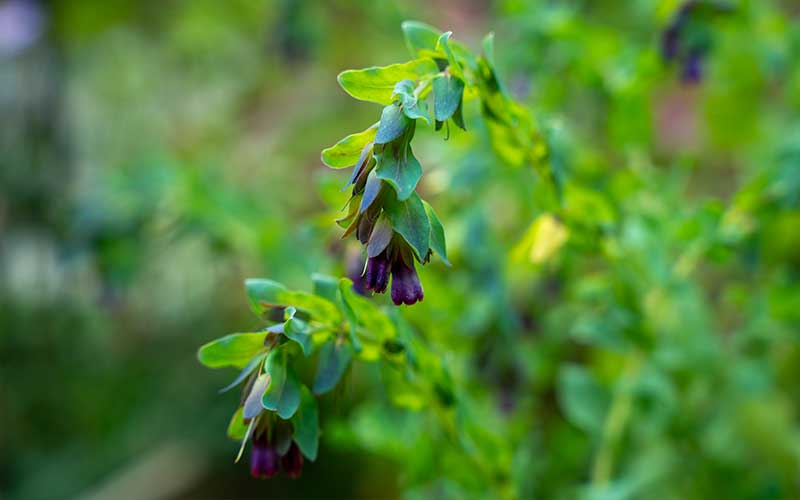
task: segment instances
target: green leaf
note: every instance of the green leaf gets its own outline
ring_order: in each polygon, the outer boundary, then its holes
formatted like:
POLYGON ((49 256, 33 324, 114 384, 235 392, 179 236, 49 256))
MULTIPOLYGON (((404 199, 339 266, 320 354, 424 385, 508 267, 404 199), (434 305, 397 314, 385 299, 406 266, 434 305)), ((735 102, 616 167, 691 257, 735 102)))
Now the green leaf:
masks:
POLYGON ((385 144, 401 136, 410 122, 408 117, 404 114, 399 106, 395 104, 390 104, 384 108, 382 113, 379 127, 375 139, 375 144, 385 144))
POLYGON ((442 32, 430 25, 417 21, 404 21, 401 25, 406 44, 414 56, 418 51, 423 50, 435 50, 438 39, 442 32))
POLYGON ((350 348, 347 344, 339 342, 334 338, 324 344, 320 350, 318 367, 314 383, 314 393, 318 395, 324 394, 332 389, 336 386, 349 365, 352 358, 352 352, 350 348))
POLYGON ((243 407, 239 406, 231 419, 227 431, 228 438, 239 441, 243 439, 247 430, 247 425, 244 424, 242 413, 243 411, 243 407))
POLYGON ((454 75, 463 79, 463 75, 460 64, 457 60, 449 43, 452 32, 449 31, 442 34, 437 41, 437 50, 442 49, 447 57, 449 65, 449 72, 454 75))
POLYGON ((353 347, 356 352, 361 352, 362 347, 357 335, 357 317, 350 303, 349 297, 353 294, 352 289, 353 284, 351 280, 342 277, 339 282, 339 296, 349 327, 349 337, 353 347))
POLYGON ((429 203, 423 200, 423 204, 430 223, 431 230, 430 235, 430 247, 441 257, 445 264, 449 266, 451 265, 447 257, 445 236, 443 227, 437 215, 429 203))
POLYGON ((425 75, 439 71, 436 64, 432 59, 422 58, 403 63, 381 67, 374 67, 358 70, 348 70, 338 74, 338 82, 345 91, 356 99, 387 105, 392 103, 392 94, 396 83, 405 79, 416 80, 425 75))
POLYGON ((254 356, 264 349, 264 340, 268 334, 266 331, 256 333, 240 333, 230 334, 201 346, 198 351, 198 360, 204 365, 210 368, 231 367, 242 368, 246 366, 254 356))
POLYGON ((293 306, 310 314, 314 320, 322 322, 326 324, 335 324, 341 322, 341 314, 338 307, 332 302, 322 297, 307 292, 299 291, 287 291, 280 293, 279 298, 285 306, 293 306))
POLYGON ((325 275, 318 273, 314 273, 312 276, 313 290, 314 294, 322 297, 330 301, 335 302, 337 299, 338 283, 338 279, 332 276, 325 275))
POLYGON ((366 145, 374 140, 377 130, 378 122, 364 131, 346 136, 334 145, 323 150, 321 154, 321 159, 323 163, 332 168, 346 168, 355 165, 358 161, 366 145))
POLYGON ((291 419, 294 429, 293 439, 300 449, 301 452, 311 461, 315 460, 318 452, 319 430, 317 401, 306 386, 302 385, 300 391, 301 398, 299 407, 297 411, 291 419))
POLYGON ((280 306, 280 302, 279 295, 288 289, 280 283, 266 279, 246 279, 245 286, 247 295, 251 308, 255 314, 261 317, 266 310, 272 307, 280 306))
POLYGON ((309 356, 313 349, 313 345, 310 326, 303 320, 295 317, 295 312, 292 311, 289 318, 288 317, 283 326, 283 334, 287 337, 300 345, 305 356, 309 356))
POLYGON ((460 101, 456 110, 452 118, 453 122, 460 128, 466 132, 466 129, 463 117, 463 101, 464 100, 460 101))
POLYGON ((464 89, 464 81, 457 77, 441 75, 433 78, 434 106, 434 112, 435 120, 443 122, 452 117, 461 103, 464 89))
POLYGON ((266 369, 270 378, 269 384, 261 399, 261 403, 265 409, 276 411, 281 418, 288 419, 295 413, 299 404, 300 396, 300 385, 294 373, 288 366, 288 356, 286 348, 283 346, 272 351, 266 360, 266 369))
POLYGON ((358 325, 363 325, 368 332, 376 339, 381 342, 395 337, 396 333, 394 325, 384 312, 380 309, 370 300, 354 292, 352 288, 352 281, 346 278, 341 278, 340 283, 343 297, 354 314, 355 320, 358 325))
POLYGON ((494 70, 495 65, 494 44, 494 33, 490 32, 483 38, 482 43, 483 53, 486 60, 489 65, 490 69, 494 70))
POLYGON ((414 191, 422 175, 422 168, 420 164, 413 154, 410 145, 402 144, 391 144, 384 149, 380 156, 379 162, 375 171, 376 177, 385 181, 395 189, 398 199, 401 201, 408 199, 414 191))
POLYGON ((394 232, 392 228, 391 224, 385 214, 381 214, 372 232, 367 248, 368 257, 374 257, 384 251, 390 242, 394 232))
POLYGON ((610 404, 610 396, 607 390, 583 367, 576 365, 567 365, 561 369, 558 379, 558 392, 559 402, 568 420, 577 427, 589 433, 598 434, 602 431, 603 423, 610 404))
POLYGON ((384 209, 395 231, 400 234, 411 247, 418 260, 422 260, 428 252, 431 227, 422 200, 414 191, 408 199, 402 201, 393 196, 388 196, 384 205, 384 209))
POLYGON ((247 378, 248 375, 259 365, 266 355, 266 353, 261 353, 252 358, 250 362, 244 367, 234 381, 227 386, 220 390, 219 393, 223 393, 235 387, 247 378))
POLYGON ((415 89, 414 84, 411 80, 403 80, 396 85, 392 98, 397 98, 402 106, 402 111, 408 118, 413 120, 419 118, 423 119, 426 123, 430 124, 430 119, 428 113, 427 105, 424 101, 420 101, 414 93, 415 89))
POLYGON ((261 401, 265 391, 271 383, 270 376, 262 372, 255 381, 248 396, 244 402, 242 414, 244 419, 251 419, 260 414, 263 409, 261 401))

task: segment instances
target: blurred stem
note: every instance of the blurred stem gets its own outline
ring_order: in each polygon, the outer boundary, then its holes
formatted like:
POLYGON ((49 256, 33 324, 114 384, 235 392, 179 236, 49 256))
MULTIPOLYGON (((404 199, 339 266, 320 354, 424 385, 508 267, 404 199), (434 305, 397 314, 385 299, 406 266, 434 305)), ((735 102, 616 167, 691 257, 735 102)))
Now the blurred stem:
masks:
POLYGON ((640 351, 633 351, 627 355, 623 375, 615 390, 609 411, 604 424, 602 439, 592 470, 592 486, 605 486, 609 481, 613 473, 615 456, 626 426, 632 412, 633 402, 633 393, 631 389, 632 383, 642 366, 643 356, 640 351))

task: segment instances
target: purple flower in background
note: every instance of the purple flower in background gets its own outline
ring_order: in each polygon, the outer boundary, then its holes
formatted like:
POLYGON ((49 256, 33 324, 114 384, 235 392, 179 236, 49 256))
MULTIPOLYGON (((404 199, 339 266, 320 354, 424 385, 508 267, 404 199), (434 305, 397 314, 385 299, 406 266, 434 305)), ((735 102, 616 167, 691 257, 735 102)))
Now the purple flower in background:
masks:
POLYGON ((718 15, 732 12, 733 8, 727 3, 710 0, 690 0, 683 3, 661 35, 661 51, 662 57, 665 62, 678 64, 682 81, 691 84, 698 83, 702 80, 704 59, 712 47, 712 22, 718 15))
POLYGON ((6 0, 0 2, 0 55, 14 56, 25 50, 39 39, 45 27, 45 17, 42 7, 35 0, 6 0))
POLYGON ((267 436, 268 432, 264 432, 252 439, 251 466, 250 472, 253 477, 264 479, 273 477, 279 472, 280 464, 280 458, 277 452, 270 444, 267 436))
POLYGON ((689 53, 683 65, 681 77, 683 82, 690 83, 699 83, 702 78, 702 58, 699 52, 694 51, 689 53))

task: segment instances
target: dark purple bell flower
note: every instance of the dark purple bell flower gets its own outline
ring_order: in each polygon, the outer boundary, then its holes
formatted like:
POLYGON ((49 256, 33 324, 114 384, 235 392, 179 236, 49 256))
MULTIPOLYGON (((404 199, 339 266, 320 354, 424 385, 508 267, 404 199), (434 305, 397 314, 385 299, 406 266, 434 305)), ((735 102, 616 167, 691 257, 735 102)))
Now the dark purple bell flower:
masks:
POLYGON ((366 287, 378 293, 385 293, 389 280, 391 265, 386 250, 376 256, 368 259, 366 271, 365 275, 366 287))
POLYGON ((252 439, 251 466, 250 470, 253 477, 262 479, 274 477, 279 471, 280 467, 280 458, 278 454, 268 441, 266 433, 260 435, 252 439))
POLYGON ((662 37, 662 58, 666 61, 670 62, 675 60, 678 56, 680 47, 679 26, 674 24, 664 31, 662 37))
POLYGON ((392 277, 391 296, 395 305, 405 304, 411 305, 423 299, 423 289, 412 261, 410 265, 406 265, 402 258, 398 258, 392 265, 391 269, 392 277))
POLYGON ((289 478, 296 479, 300 477, 304 461, 303 456, 295 442, 293 442, 288 451, 281 459, 281 465, 289 478))

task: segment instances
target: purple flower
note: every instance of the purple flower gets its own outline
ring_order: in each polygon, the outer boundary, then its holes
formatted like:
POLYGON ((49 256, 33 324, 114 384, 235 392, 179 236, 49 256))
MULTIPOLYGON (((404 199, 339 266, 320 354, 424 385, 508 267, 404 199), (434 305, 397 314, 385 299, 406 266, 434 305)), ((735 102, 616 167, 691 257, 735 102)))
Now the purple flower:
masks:
POLYGON ((395 305, 405 304, 411 305, 423 299, 423 290, 412 260, 411 264, 407 266, 402 257, 399 256, 392 265, 392 282, 391 291, 392 299, 395 305))
POLYGON ((695 51, 691 51, 683 64, 682 73, 681 77, 683 82, 688 83, 699 83, 702 78, 702 58, 701 54, 695 51))
POLYGON ((289 478, 296 479, 300 477, 302 470, 304 459, 297 445, 293 441, 288 451, 281 459, 281 465, 289 478))
POLYGON ((678 57, 680 45, 679 26, 675 24, 673 24, 663 33, 661 43, 662 41, 662 58, 666 61, 673 61, 678 57))
POLYGON ((267 437, 267 432, 264 432, 252 438, 251 467, 250 469, 252 477, 265 479, 273 477, 278 473, 280 465, 280 458, 275 449, 271 446, 267 437))
POLYGON ((385 250, 374 257, 369 258, 367 264, 365 278, 367 288, 378 293, 385 293, 389 280, 391 264, 387 254, 387 250, 385 250))

